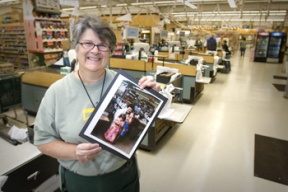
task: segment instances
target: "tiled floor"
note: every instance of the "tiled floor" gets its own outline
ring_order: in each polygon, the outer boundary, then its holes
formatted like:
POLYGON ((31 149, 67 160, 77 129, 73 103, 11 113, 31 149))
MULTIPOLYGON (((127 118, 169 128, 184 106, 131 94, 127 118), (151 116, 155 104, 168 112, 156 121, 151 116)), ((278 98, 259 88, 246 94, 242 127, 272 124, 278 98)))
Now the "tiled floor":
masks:
POLYGON ((281 83, 286 81, 273 80, 273 75, 281 73, 282 65, 278 64, 272 64, 251 62, 249 50, 247 50, 245 57, 240 58, 238 52, 231 58, 232 66, 232 71, 228 74, 224 74, 218 73, 216 79, 213 83, 206 86, 202 95, 193 107, 185 122, 175 128, 164 137, 155 151, 149 152, 138 150, 139 165, 141 170, 141 192, 272 192, 288 192, 288 186, 259 178, 254 176, 254 135, 259 134, 278 138, 288 140, 288 100, 283 98, 283 92, 277 91, 272 84, 274 82, 281 83))
MULTIPOLYGON (((224 74, 218 73, 216 79, 212 84, 206 85, 203 93, 196 103, 192 104, 193 107, 184 123, 176 126, 161 139, 156 149, 150 152, 141 150, 137 151, 141 176, 141 192, 272 192, 288 192, 288 186, 259 178, 254 176, 253 170, 254 156, 254 135, 257 134, 288 140, 288 100, 283 98, 283 93, 276 90, 272 83, 285 83, 285 81, 272 79, 274 74, 281 74, 282 65, 278 64, 272 64, 251 62, 249 50, 247 50, 244 58, 239 57, 239 53, 237 53, 231 58, 232 70, 229 74, 224 74)), ((33 123, 33 117, 29 117, 29 123, 33 123)))

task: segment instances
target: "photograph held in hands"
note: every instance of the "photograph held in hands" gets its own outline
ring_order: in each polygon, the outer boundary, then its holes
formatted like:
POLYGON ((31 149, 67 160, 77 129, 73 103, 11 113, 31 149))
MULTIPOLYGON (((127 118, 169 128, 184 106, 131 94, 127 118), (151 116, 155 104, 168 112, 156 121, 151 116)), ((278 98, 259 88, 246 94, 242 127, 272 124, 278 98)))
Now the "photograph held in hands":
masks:
POLYGON ((140 89, 138 85, 138 80, 120 69, 109 87, 101 99, 80 133, 80 136, 93 143, 98 143, 105 149, 125 159, 130 159, 133 155, 143 139, 148 130, 161 111, 167 100, 167 98, 151 88, 140 89))

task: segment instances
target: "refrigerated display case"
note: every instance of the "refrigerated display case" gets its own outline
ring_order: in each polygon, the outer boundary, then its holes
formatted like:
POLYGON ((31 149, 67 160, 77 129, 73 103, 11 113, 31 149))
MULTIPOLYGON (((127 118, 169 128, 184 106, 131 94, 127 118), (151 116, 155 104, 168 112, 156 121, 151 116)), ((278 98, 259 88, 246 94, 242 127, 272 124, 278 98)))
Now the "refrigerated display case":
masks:
POLYGON ((281 47, 284 42, 283 41, 284 33, 278 32, 273 32, 271 33, 270 34, 269 43, 268 47, 267 62, 279 63, 280 61, 280 55, 281 47))
POLYGON ((267 53, 269 41, 269 33, 267 32, 262 32, 257 34, 257 37, 255 49, 254 61, 257 62, 266 62, 267 58, 267 53))

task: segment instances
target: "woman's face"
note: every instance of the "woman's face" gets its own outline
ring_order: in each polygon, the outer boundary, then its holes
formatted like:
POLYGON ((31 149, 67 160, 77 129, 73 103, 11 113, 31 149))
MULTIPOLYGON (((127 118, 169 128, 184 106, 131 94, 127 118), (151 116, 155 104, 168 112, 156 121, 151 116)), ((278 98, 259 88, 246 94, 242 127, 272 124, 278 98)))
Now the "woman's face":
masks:
POLYGON ((86 29, 83 33, 79 41, 79 48, 77 52, 77 58, 79 63, 79 67, 83 69, 83 70, 87 70, 92 72, 96 72, 102 69, 104 69, 107 63, 110 56, 110 50, 106 51, 101 51, 97 48, 100 46, 95 46, 93 47, 93 44, 98 45, 102 45, 108 47, 110 46, 104 43, 106 42, 101 42, 101 41, 98 36, 92 29, 86 29), (92 45, 93 48, 85 48, 82 46, 84 45, 80 43, 84 43, 87 45, 92 45))

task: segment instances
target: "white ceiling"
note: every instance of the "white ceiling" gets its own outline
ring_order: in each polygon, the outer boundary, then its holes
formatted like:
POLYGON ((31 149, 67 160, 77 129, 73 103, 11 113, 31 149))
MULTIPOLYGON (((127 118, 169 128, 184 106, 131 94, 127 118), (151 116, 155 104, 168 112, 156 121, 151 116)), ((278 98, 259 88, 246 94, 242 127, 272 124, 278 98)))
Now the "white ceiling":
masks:
MULTIPOLYGON (((243 21, 248 22, 253 22, 254 26, 261 26, 270 25, 274 22, 279 22, 284 21, 286 13, 288 9, 288 0, 234 0, 238 8, 230 8, 227 0, 185 0, 197 7, 197 9, 193 9, 187 6, 180 0, 166 1, 168 0, 149 0, 151 1, 143 0, 78 0, 59 0, 66 5, 62 5, 62 8, 72 8, 72 6, 68 6, 67 3, 71 5, 76 4, 83 8, 91 6, 97 6, 91 9, 79 9, 78 11, 79 15, 85 14, 104 15, 118 15, 120 16, 128 13, 135 14, 160 14, 163 18, 167 18, 176 23, 182 23, 185 25, 208 25, 212 22, 221 22, 227 25, 237 25, 242 24, 243 21), (122 6, 118 5, 122 4, 122 6)), ((64 10, 62 15, 68 15, 72 13, 72 10, 64 10)), ((20 0, 13 0, 12 2, 8 2, 10 6, 14 3, 19 4, 20 0)), ((9 0, 0 0, 0 5, 4 5, 8 3, 3 1, 9 0)))

